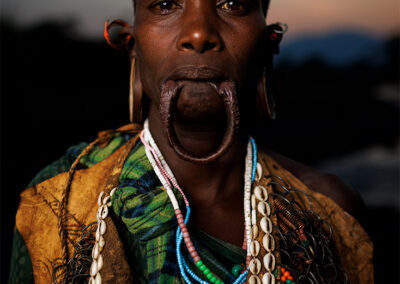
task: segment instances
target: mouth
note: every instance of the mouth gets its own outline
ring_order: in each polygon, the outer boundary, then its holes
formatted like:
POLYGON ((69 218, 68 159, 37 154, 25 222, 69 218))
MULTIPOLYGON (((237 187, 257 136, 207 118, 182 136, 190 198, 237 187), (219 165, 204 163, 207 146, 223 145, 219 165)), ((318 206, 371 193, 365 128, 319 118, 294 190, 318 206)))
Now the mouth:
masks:
POLYGON ((218 69, 206 66, 182 66, 184 67, 179 67, 173 70, 169 76, 163 80, 162 85, 171 80, 176 82, 183 81, 208 82, 214 84, 218 84, 229 79, 228 74, 218 69))
POLYGON ((184 160, 196 163, 206 163, 214 161, 223 155, 231 146, 238 131, 240 119, 236 87, 233 81, 225 73, 215 69, 207 67, 200 67, 186 66, 174 70, 169 77, 163 81, 160 102, 160 113, 166 136, 171 146, 178 155, 184 160), (179 111, 180 105, 182 110, 187 109, 193 119, 197 114, 200 117, 209 116, 217 113, 221 110, 225 110, 226 118, 226 127, 225 134, 219 147, 215 151, 200 156, 196 156, 190 153, 183 148, 178 139, 174 127, 174 122, 175 112, 181 114, 185 112, 179 111))

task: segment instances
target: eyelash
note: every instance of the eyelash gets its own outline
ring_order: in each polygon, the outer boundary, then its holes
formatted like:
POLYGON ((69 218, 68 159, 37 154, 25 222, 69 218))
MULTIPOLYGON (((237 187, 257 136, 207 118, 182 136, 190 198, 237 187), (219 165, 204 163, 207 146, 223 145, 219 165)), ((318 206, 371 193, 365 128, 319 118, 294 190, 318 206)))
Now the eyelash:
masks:
MULTIPOLYGON (((217 7, 228 12, 233 13, 242 14, 246 12, 248 7, 247 6, 243 1, 232 0, 228 0, 221 3, 217 4, 217 7), (229 8, 229 5, 239 5, 238 9, 233 9, 229 8)), ((165 1, 161 1, 154 3, 151 7, 151 8, 158 11, 159 13, 164 14, 169 14, 172 10, 177 9, 181 7, 182 6, 175 1, 167 0, 163 0, 165 1), (161 5, 167 6, 166 8, 161 5)))

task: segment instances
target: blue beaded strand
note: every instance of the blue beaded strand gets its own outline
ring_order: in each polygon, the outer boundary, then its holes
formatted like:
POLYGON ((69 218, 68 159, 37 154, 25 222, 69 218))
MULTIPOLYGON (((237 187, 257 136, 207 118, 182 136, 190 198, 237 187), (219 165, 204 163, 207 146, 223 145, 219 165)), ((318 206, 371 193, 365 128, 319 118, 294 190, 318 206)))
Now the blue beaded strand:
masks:
MULTIPOLYGON (((183 257, 180 249, 183 239, 183 235, 181 231, 179 225, 176 232, 176 250, 179 269, 182 276, 187 284, 192 284, 192 283, 186 274, 186 272, 196 281, 201 284, 211 284, 204 280, 203 280, 194 273, 189 267, 185 261, 183 257)), ((252 171, 251 182, 253 183, 255 179, 257 167, 257 147, 254 138, 251 137, 250 139, 252 147, 252 162, 253 160, 252 171)), ((239 275, 237 279, 232 284, 241 284, 245 282, 249 271, 248 267, 244 272, 239 275)), ((190 215, 190 209, 189 205, 185 208, 187 209, 185 219, 184 221, 187 225, 190 215)))
POLYGON ((255 179, 257 166, 257 147, 254 138, 250 137, 250 140, 252 147, 253 162, 252 173, 251 182, 253 183, 255 179))

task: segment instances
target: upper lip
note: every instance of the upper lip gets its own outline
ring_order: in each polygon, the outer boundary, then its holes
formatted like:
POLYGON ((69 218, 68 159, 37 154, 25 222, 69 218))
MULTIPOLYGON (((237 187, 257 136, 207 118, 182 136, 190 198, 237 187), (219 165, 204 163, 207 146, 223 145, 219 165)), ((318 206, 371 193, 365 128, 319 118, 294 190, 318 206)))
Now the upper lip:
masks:
POLYGON ((220 70, 206 66, 183 66, 181 67, 175 68, 166 81, 169 80, 177 81, 186 80, 209 81, 214 82, 219 82, 227 79, 227 74, 220 70))

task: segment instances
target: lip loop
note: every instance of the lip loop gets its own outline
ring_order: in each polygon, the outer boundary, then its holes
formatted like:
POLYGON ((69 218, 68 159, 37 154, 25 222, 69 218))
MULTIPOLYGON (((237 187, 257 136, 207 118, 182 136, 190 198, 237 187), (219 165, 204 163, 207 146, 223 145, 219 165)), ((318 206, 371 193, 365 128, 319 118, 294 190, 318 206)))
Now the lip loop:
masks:
POLYGON ((177 137, 173 124, 174 115, 173 114, 174 108, 179 92, 182 87, 182 85, 171 80, 163 85, 162 95, 160 101, 160 110, 161 118, 164 128, 165 133, 171 146, 180 158, 190 162, 203 164, 215 161, 216 160, 226 153, 233 143, 235 137, 239 127, 240 119, 239 110, 237 101, 236 90, 233 82, 225 81, 221 83, 218 92, 223 100, 226 112, 227 126, 223 139, 219 147, 214 152, 199 156, 195 156, 189 153, 180 143, 177 137))

